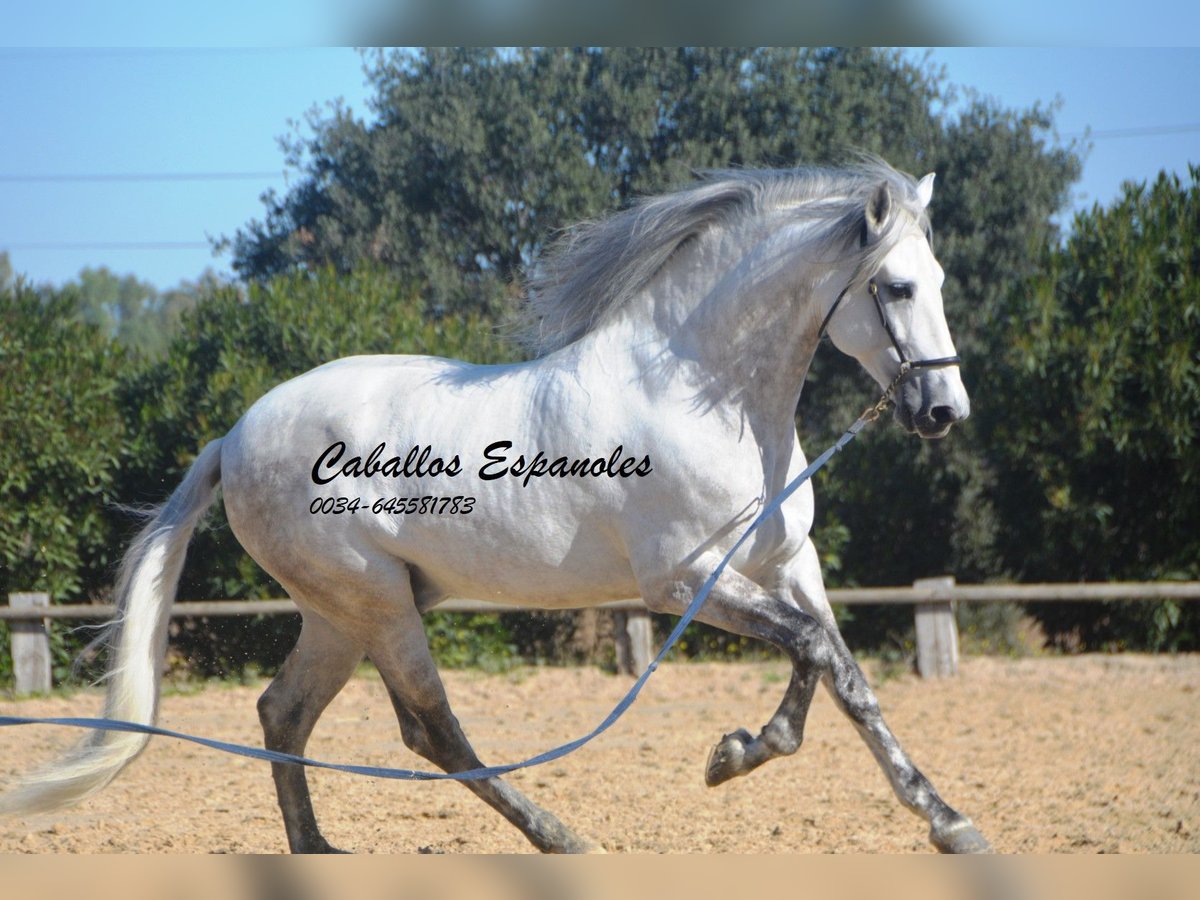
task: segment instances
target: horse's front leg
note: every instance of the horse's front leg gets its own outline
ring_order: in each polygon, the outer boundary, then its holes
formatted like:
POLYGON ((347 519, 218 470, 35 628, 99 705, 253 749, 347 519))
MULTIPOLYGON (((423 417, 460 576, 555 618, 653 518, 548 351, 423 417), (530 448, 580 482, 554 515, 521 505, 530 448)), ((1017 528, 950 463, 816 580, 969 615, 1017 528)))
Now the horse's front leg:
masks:
POLYGON ((794 667, 788 688, 778 709, 756 737, 743 727, 724 735, 709 754, 705 771, 705 782, 710 787, 715 787, 735 777, 746 774, 774 758, 794 754, 802 745, 804 725, 819 675, 812 666, 803 669, 794 667))
MULTIPOLYGON (((822 674, 816 665, 794 661, 790 682, 778 709, 756 738, 743 728, 725 735, 711 751, 706 768, 705 779, 708 786, 712 787, 749 772, 772 759, 796 753, 802 742, 805 723, 816 685, 822 674)), ((762 588, 776 600, 798 608, 818 621, 836 644, 842 644, 835 618, 826 597, 816 552, 811 541, 807 541, 799 554, 777 570, 762 588)))
MULTIPOLYGON (((711 786, 748 772, 772 758, 796 752, 802 740, 804 724, 817 679, 823 679, 839 706, 856 726, 883 769, 901 802, 929 822, 931 843, 942 852, 987 852, 991 847, 970 821, 947 805, 924 776, 917 770, 883 720, 876 698, 835 627, 816 568, 816 593, 810 568, 816 565, 815 552, 806 544, 807 558, 800 558, 786 580, 798 596, 784 596, 781 583, 772 594, 738 573, 726 569, 696 618, 731 632, 769 642, 790 656, 794 672, 781 706, 756 738, 743 729, 725 736, 710 756, 705 778, 711 786)), ((657 611, 681 613, 706 575, 704 566, 715 566, 717 560, 703 557, 694 571, 677 578, 666 579, 646 594, 646 603, 657 611)))

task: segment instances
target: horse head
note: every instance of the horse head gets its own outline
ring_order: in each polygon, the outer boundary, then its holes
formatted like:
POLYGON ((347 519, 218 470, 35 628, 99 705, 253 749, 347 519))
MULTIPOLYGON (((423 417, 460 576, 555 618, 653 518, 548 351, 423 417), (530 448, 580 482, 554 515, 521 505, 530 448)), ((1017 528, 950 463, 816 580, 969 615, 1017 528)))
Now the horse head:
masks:
POLYGON ((882 181, 868 194, 863 207, 859 269, 825 316, 829 334, 839 349, 855 357, 883 388, 894 385, 895 419, 907 430, 928 439, 944 437, 953 425, 969 416, 970 403, 959 372, 959 362, 944 314, 941 290, 945 274, 934 256, 923 211, 931 199, 934 175, 926 175, 907 196, 898 196, 895 182, 882 181))

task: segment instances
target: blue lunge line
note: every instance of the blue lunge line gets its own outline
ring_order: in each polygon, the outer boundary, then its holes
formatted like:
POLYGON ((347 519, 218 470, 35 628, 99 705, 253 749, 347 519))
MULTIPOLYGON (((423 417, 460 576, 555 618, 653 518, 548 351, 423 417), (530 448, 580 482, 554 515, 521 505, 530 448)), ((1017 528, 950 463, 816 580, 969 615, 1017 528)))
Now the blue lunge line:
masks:
POLYGON ((443 780, 468 781, 487 779, 562 758, 589 742, 611 727, 632 704, 645 684, 697 614, 729 562, 751 534, 781 507, 782 503, 854 438, 882 407, 884 401, 867 411, 836 442, 790 482, 762 511, 725 555, 703 584, 656 656, 625 696, 596 728, 584 736, 520 762, 451 773, 331 763, 290 754, 200 737, 154 726, 101 718, 55 717, 47 718, 0 716, 0 726, 30 725, 50 725, 147 734, 186 741, 231 754, 278 763, 293 764, 387 779, 420 781, 443 780))

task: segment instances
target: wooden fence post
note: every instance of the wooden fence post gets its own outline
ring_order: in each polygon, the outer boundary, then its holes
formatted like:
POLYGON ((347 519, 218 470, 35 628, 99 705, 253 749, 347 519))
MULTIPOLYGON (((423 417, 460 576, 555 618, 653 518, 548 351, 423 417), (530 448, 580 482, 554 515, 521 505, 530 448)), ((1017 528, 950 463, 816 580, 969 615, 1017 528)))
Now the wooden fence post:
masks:
MULTIPOLYGON (((10 626, 15 693, 20 694, 49 693, 51 687, 51 659, 46 619, 14 620, 10 626)), ((50 600, 48 593, 11 593, 9 597, 9 606, 16 608, 48 607, 50 600)))
POLYGON ((916 580, 913 585, 915 590, 931 591, 934 595, 930 601, 918 602, 915 606, 915 626, 917 649, 917 672, 924 678, 954 676, 958 670, 958 638, 953 601, 948 594, 955 584, 955 579, 949 576, 916 580))
POLYGON ((654 655, 652 629, 652 624, 648 610, 644 609, 614 611, 614 634, 618 671, 639 677, 649 665, 654 655))

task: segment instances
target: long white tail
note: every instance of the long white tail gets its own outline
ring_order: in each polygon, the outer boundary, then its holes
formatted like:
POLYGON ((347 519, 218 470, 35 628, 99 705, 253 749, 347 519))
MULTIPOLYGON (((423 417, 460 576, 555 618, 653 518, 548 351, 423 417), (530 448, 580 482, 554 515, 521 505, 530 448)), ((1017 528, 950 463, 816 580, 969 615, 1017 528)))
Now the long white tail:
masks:
MULTIPOLYGON (((220 438, 206 445, 179 487, 138 535, 123 560, 117 586, 118 614, 112 626, 105 717, 153 725, 157 707, 170 610, 192 532, 214 499, 220 479, 220 438)), ((150 737, 141 734, 93 731, 68 754, 41 770, 22 777, 12 791, 0 796, 0 815, 22 815, 48 811, 72 805, 106 786, 146 745, 150 737)))

